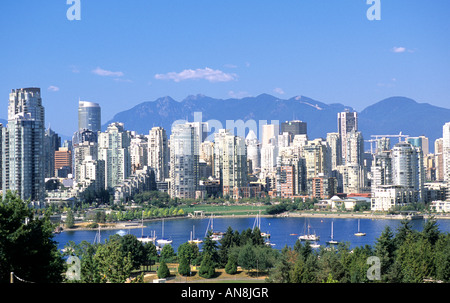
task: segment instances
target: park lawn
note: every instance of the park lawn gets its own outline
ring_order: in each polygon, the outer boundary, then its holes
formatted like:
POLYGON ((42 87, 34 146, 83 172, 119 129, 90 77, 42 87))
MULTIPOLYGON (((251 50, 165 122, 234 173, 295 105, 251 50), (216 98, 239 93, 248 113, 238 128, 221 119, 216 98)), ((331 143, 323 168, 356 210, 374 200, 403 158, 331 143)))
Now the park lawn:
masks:
POLYGON ((246 205, 248 204, 240 205, 218 205, 200 204, 195 205, 182 207, 185 214, 192 213, 192 214, 196 211, 203 211, 207 215, 213 214, 219 216, 225 215, 229 216, 256 215, 260 213, 264 214, 268 206, 266 205, 257 206, 255 205, 246 205))

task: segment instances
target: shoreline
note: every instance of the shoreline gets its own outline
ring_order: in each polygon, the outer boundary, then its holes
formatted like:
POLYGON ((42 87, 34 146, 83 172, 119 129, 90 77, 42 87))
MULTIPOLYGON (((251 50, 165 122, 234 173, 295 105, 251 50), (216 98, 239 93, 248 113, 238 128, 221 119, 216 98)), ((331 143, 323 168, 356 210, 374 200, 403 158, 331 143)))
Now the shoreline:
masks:
MULTIPOLYGON (((370 219, 375 220, 379 219, 384 220, 401 220, 406 219, 404 216, 398 215, 364 213, 360 214, 354 213, 304 213, 292 212, 290 213, 286 213, 274 215, 259 215, 260 217, 271 218, 298 218, 302 217, 309 218, 333 218, 350 219, 354 218, 359 219, 370 219)), ((133 221, 129 222, 106 223, 99 228, 102 230, 111 230, 134 229, 145 228, 145 225, 141 224, 141 222, 133 221)), ((186 215, 185 216, 158 218, 144 219, 143 222, 147 222, 167 220, 188 219, 207 219, 209 216, 201 216, 197 217, 186 215)), ((258 216, 254 214, 236 215, 235 214, 227 215, 214 214, 214 218, 253 218, 258 216)), ((98 228, 93 228, 78 226, 75 228, 66 228, 62 225, 59 226, 63 228, 61 232, 72 231, 98 230, 98 228)), ((446 220, 450 219, 450 216, 446 215, 432 215, 424 214, 422 218, 416 220, 423 220, 433 217, 438 220, 446 220)))

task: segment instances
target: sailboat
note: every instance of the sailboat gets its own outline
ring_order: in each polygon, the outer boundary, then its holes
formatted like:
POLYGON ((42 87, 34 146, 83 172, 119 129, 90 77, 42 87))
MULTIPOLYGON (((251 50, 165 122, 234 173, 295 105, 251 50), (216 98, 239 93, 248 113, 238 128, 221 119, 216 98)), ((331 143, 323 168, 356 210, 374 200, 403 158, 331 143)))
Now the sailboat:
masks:
POLYGON ((315 242, 311 244, 310 243, 311 248, 319 248, 320 246, 321 245, 316 242, 315 242))
POLYGON ((358 232, 353 235, 358 236, 366 236, 366 233, 361 232, 360 229, 360 219, 358 219, 358 232))
POLYGON ((170 244, 174 241, 170 239, 165 239, 164 236, 164 218, 162 221, 162 237, 163 238, 156 240, 158 244, 159 245, 163 246, 167 244, 170 244))
POLYGON ((193 239, 194 236, 195 238, 195 225, 193 225, 193 231, 191 231, 190 238, 190 240, 188 242, 191 244, 197 244, 197 245, 202 243, 203 242, 202 240, 197 238, 198 239, 193 239))
POLYGON ((142 214, 142 224, 141 237, 138 237, 137 240, 145 244, 151 242, 154 243, 156 239, 155 231, 152 237, 144 236, 143 232, 144 226, 143 222, 144 212, 142 214))
POLYGON ((310 234, 310 228, 309 219, 308 221, 308 225, 306 221, 305 222, 305 231, 306 229, 306 224, 307 226, 307 234, 302 235, 298 237, 299 240, 304 241, 318 241, 320 237, 315 234, 310 234))
POLYGON ((332 224, 334 223, 332 220, 331 225, 331 240, 326 242, 328 244, 334 245, 339 243, 338 241, 334 240, 334 236, 333 229, 334 225, 332 224))
MULTIPOLYGON (((258 212, 260 213, 256 216, 252 230, 253 229, 255 229, 255 227, 259 227, 257 228, 261 231, 261 219, 260 215, 261 211, 258 212)), ((270 238, 270 234, 268 233, 261 232, 261 236, 261 237, 266 238, 270 238)))
POLYGON ((101 242, 101 235, 100 228, 101 228, 99 224, 98 229, 98 231, 95 236, 93 243, 94 244, 100 244, 101 242))
POLYGON ((225 233, 220 232, 216 232, 214 231, 213 222, 213 214, 211 214, 211 218, 209 220, 207 228, 205 233, 205 237, 206 237, 211 226, 212 235, 210 236, 211 240, 215 241, 219 241, 223 238, 223 234, 225 233))

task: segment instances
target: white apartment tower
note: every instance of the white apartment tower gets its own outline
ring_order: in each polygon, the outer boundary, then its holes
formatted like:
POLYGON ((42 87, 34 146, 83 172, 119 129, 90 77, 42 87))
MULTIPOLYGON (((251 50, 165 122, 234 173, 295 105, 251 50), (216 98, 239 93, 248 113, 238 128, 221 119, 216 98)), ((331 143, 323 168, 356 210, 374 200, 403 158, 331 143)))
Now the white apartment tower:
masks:
POLYGON ((198 152, 196 145, 198 144, 198 138, 195 127, 189 123, 177 124, 172 127, 172 133, 170 137, 170 169, 169 174, 170 182, 169 193, 172 198, 195 198, 195 194, 198 184, 199 155, 195 153, 198 152))
POLYGON ((342 149, 341 154, 345 162, 347 154, 347 149, 348 147, 346 143, 347 141, 348 135, 352 130, 357 131, 358 129, 358 117, 356 112, 345 111, 343 112, 338 113, 337 119, 338 123, 338 132, 340 136, 342 144, 342 149))
POLYGON ((152 168, 155 173, 155 177, 157 182, 163 182, 169 175, 169 165, 170 158, 167 135, 165 129, 161 127, 154 127, 149 131, 148 140, 148 166, 152 168))
POLYGON ((247 151, 244 138, 232 135, 228 130, 221 129, 215 136, 214 152, 215 158, 215 167, 216 177, 220 178, 224 195, 228 194, 232 196, 236 188, 247 186, 247 151))
POLYGON ((20 196, 22 200, 29 200, 36 202, 44 200, 44 177, 45 173, 44 163, 44 135, 45 131, 44 110, 41 97, 40 88, 22 88, 12 90, 9 96, 8 117, 8 122, 7 127, 2 128, 2 188, 4 193, 8 190, 15 192, 20 196))
POLYGON ((98 142, 98 160, 102 160, 105 161, 105 189, 109 188, 113 188, 121 183, 131 175, 131 161, 129 153, 129 149, 131 137, 130 132, 125 130, 123 123, 118 123, 116 122, 109 125, 106 131, 99 133, 98 142))

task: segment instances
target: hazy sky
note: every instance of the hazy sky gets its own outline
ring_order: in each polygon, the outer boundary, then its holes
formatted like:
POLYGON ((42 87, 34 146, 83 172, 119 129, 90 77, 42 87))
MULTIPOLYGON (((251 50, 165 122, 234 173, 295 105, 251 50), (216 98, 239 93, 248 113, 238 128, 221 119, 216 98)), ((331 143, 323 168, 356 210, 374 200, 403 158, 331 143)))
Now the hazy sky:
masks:
POLYGON ((364 0, 238 0, 164 0, 160 1, 138 0, 127 1, 81 0, 80 20, 69 21, 66 13, 71 6, 64 0, 39 1, 2 0, 0 6, 0 118, 7 118, 8 95, 11 89, 26 87, 40 87, 46 112, 46 125, 64 135, 70 135, 77 129, 77 108, 79 99, 99 103, 102 108, 102 123, 112 118, 115 113, 128 109, 144 101, 151 101, 163 96, 170 96, 179 101, 190 95, 202 94, 217 98, 255 96, 264 93, 287 99, 300 94, 327 103, 342 103, 358 110, 390 96, 403 96, 442 107, 450 108, 450 0, 381 0, 380 20, 369 21, 366 12, 371 6, 364 0))

